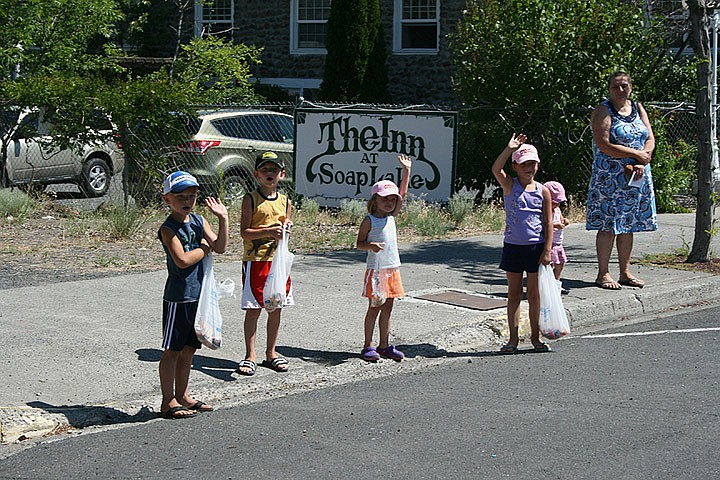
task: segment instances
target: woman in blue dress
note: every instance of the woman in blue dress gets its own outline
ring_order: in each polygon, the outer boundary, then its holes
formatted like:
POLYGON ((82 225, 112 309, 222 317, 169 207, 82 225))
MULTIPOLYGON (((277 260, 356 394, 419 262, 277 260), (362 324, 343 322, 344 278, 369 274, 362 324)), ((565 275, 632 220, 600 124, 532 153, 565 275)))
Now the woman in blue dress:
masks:
POLYGON ((598 264, 597 287, 618 291, 623 285, 642 288, 646 283, 630 274, 630 263, 634 232, 657 231, 657 216, 650 163, 655 145, 654 135, 645 110, 641 104, 630 100, 632 81, 630 75, 624 72, 614 72, 609 79, 609 97, 594 109, 591 122, 593 137, 594 158, 587 202, 586 230, 597 230, 596 245, 598 264), (618 246, 619 278, 615 282, 609 272, 609 262, 614 243, 618 246))

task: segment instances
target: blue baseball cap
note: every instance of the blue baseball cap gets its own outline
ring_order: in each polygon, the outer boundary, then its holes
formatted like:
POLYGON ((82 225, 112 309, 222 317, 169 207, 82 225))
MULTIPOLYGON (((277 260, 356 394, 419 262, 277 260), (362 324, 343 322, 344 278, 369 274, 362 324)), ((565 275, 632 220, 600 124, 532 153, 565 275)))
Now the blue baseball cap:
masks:
POLYGON ((190 187, 199 187, 197 180, 193 175, 183 171, 176 171, 167 176, 168 177, 164 180, 163 189, 163 195, 170 193, 179 193, 190 187))

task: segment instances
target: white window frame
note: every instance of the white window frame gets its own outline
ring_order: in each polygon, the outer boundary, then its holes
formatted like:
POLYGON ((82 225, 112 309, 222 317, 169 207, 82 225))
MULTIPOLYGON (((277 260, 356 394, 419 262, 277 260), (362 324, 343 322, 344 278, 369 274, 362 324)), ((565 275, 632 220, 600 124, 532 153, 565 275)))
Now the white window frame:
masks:
POLYGON ((440 27, 440 0, 435 0, 436 15, 434 20, 403 20, 403 6, 404 0, 394 0, 393 29, 393 53, 401 55, 436 55, 439 51, 440 27), (404 24, 429 24, 435 22, 437 35, 435 48, 402 48, 402 28, 404 24))
MULTIPOLYGON (((203 2, 200 0, 195 0, 194 13, 194 35, 197 37, 201 37, 204 29, 204 26, 208 24, 225 26, 226 27, 219 30, 231 32, 234 27, 234 17, 235 9, 234 0, 224 0, 230 2, 230 14, 229 19, 221 20, 211 20, 203 18, 203 2)), ((214 0, 206 0, 206 2, 211 2, 214 0)), ((233 37, 230 32, 230 37, 233 37)))
MULTIPOLYGON (((299 15, 299 0, 290 0, 290 53, 295 55, 312 54, 316 55, 320 54, 323 55, 327 54, 326 48, 303 48, 299 47, 299 26, 300 22, 299 15)), ((307 20, 302 23, 327 23, 327 20, 307 20)))

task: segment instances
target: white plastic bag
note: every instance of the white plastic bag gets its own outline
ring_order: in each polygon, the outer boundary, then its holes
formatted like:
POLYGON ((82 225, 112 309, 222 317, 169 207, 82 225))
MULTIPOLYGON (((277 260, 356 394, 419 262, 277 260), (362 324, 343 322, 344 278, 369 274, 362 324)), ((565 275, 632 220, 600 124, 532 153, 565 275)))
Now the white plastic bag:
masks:
POLYGON ((561 294, 561 283, 555 279, 551 265, 540 265, 538 273, 538 283, 540 299, 540 315, 539 326, 541 335, 549 339, 554 340, 570 333, 570 327, 565 310, 562 303, 561 294))
POLYGON ((219 300, 213 268, 212 254, 207 254, 202 261, 204 273, 195 321, 194 327, 198 340, 204 345, 211 349, 215 349, 220 348, 222 341, 222 318, 219 307, 219 300))
POLYGON ((218 296, 218 299, 230 298, 235 296, 234 289, 235 291, 235 283, 232 279, 228 278, 224 280, 217 283, 216 288, 218 296))
POLYGON ((285 305, 287 298, 287 283, 295 255, 288 250, 289 232, 286 226, 283 226, 282 237, 278 242, 278 245, 273 257, 272 263, 263 290, 263 298, 264 306, 267 312, 271 312, 285 305))
POLYGON ((371 307, 380 307, 385 303, 387 296, 387 287, 390 271, 387 269, 380 268, 380 265, 386 264, 384 257, 388 255, 384 249, 375 254, 375 262, 371 279, 371 294, 370 301, 371 307))

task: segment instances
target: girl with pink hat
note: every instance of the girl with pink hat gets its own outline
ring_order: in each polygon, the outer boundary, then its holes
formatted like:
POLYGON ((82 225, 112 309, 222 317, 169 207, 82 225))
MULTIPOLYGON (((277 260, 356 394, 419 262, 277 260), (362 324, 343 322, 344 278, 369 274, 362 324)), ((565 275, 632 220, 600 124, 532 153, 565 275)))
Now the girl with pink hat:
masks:
POLYGON ((405 295, 399 270, 400 260, 397 245, 397 236, 395 222, 395 217, 399 212, 408 190, 412 161, 409 156, 402 154, 397 157, 402 167, 402 176, 399 187, 391 180, 381 180, 373 185, 368 203, 368 214, 363 220, 359 228, 356 245, 358 249, 368 251, 362 296, 368 297, 368 307, 364 321, 364 345, 360 355, 364 361, 377 362, 382 356, 398 362, 403 360, 405 354, 389 343, 390 319, 395 298, 400 298, 405 295), (380 339, 377 346, 373 345, 373 337, 378 315, 380 339))
MULTIPOLYGON (((551 195, 552 208, 553 236, 551 258, 555 279, 561 281, 561 273, 566 262, 567 264, 567 258, 563 243, 563 229, 571 222, 564 217, 560 208, 560 204, 566 201, 565 189, 562 184, 556 181, 548 181, 543 184, 549 191, 551 195)), ((561 293, 566 294, 570 293, 567 289, 561 286, 561 293)))
POLYGON ((519 339, 520 305, 523 295, 523 275, 527 272, 527 297, 533 350, 540 352, 550 350, 549 346, 541 341, 539 325, 540 309, 540 298, 538 284, 538 276, 539 264, 547 265, 551 264, 552 236, 552 213, 550 190, 534 180, 540 161, 537 150, 534 146, 525 143, 527 137, 523 134, 513 135, 507 145, 492 165, 492 172, 502 188, 506 215, 506 222, 502 255, 500 268, 505 271, 508 284, 508 295, 507 312, 509 331, 509 340, 501 349, 501 353, 515 353, 518 349, 519 339), (509 157, 512 157, 512 169, 517 176, 511 177, 505 172, 504 167, 509 157))

